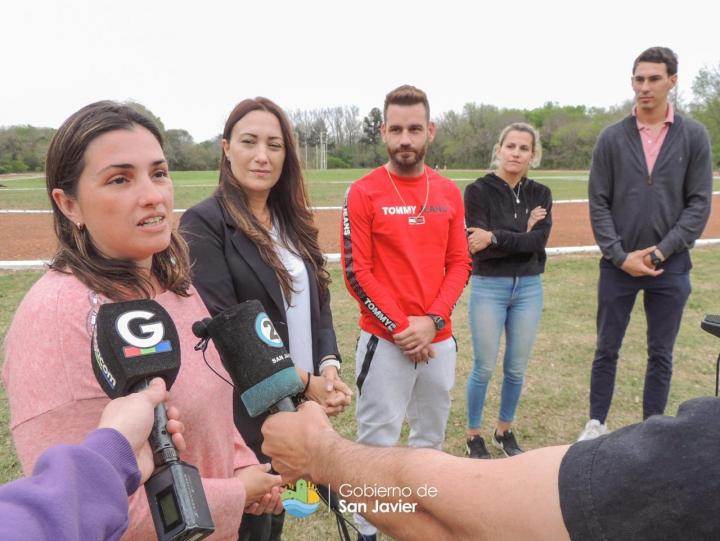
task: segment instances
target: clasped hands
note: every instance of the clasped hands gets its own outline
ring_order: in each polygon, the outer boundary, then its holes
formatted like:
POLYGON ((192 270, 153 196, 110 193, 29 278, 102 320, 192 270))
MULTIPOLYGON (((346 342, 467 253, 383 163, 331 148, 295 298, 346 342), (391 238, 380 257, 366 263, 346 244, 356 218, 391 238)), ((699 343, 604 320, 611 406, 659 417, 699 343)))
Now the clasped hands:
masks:
POLYGON ((654 250, 662 262, 666 259, 663 253, 655 246, 651 246, 647 248, 633 251, 628 253, 626 258, 621 267, 621 269, 633 277, 650 276, 656 277, 663 273, 663 269, 657 269, 652 263, 650 255, 654 250))
POLYGON ((401 332, 393 335, 394 341, 406 357, 415 363, 419 362, 423 362, 435 356, 435 352, 432 343, 436 335, 436 329, 434 321, 427 315, 421 316, 408 316, 409 326, 401 332))
POLYGON ((320 404, 327 415, 332 416, 339 414, 351 403, 352 391, 347 384, 343 382, 335 366, 326 366, 319 377, 308 374, 310 381, 307 389, 305 393, 305 397, 320 404))

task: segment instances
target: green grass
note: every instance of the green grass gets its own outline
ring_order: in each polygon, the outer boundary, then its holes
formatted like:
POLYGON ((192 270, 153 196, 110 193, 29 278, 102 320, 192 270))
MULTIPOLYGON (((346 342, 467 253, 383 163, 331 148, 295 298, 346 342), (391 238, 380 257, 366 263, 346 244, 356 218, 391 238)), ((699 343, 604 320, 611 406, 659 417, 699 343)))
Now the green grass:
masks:
MULTIPOLYGON (((351 182, 366 174, 369 170, 355 169, 337 169, 333 170, 307 170, 306 177, 313 206, 342 206, 344 194, 351 182)), ((0 209, 50 209, 45 190, 44 178, 32 177, 0 181, 6 188, 0 187, 0 209), (13 191, 21 188, 27 191, 13 191)), ((189 208, 209 195, 217 187, 218 171, 180 171, 171 173, 175 184, 175 208, 189 208)), ((587 171, 533 171, 531 177, 551 187, 555 200, 572 199, 583 199, 587 197, 587 171)), ((440 172, 456 181, 461 190, 476 178, 485 174, 485 170, 448 170, 440 172)), ((715 178, 714 190, 720 190, 720 178, 715 178)))
MULTIPOLYGON (((2 343, 13 316, 15 309, 26 292, 35 281, 43 274, 38 271, 10 272, 0 272, 0 343, 2 343)), ((0 484, 6 482, 19 476, 21 472, 14 450, 9 431, 9 415, 4 386, 0 384, 0 484)), ((3 349, 0 359, 4 359, 4 351, 3 349)), ((4 364, 0 360, 0 367, 4 364)))
MULTIPOLYGON (((540 329, 529 367, 515 427, 520 443, 528 449, 574 441, 587 418, 590 367, 594 350, 597 271, 598 259, 594 256, 550 257, 544 278, 545 304, 540 329)), ((699 324, 705 313, 720 313, 720 289, 716 285, 720 256, 720 248, 694 249, 693 290, 686 309, 676 347, 674 376, 667 411, 673 415, 680 403, 695 396, 710 395, 714 392, 714 368, 720 341, 700 329, 699 324)), ((614 398, 608 422, 611 429, 639 421, 642 414, 642 391, 646 358, 642 298, 638 298, 621 354, 614 398)), ((467 289, 455 310, 454 325, 459 348, 455 388, 444 450, 456 455, 463 454, 465 421, 465 386, 472 361, 467 315, 467 289)), ((340 348, 344 359, 343 376, 349 382, 354 381, 354 348, 358 332, 356 303, 345 290, 339 268, 332 266, 332 306, 340 348)), ((38 276, 37 272, 0 273, 0 336, 4 336, 14 311, 23 294, 38 276)), ((335 539, 335 524, 324 510, 306 519, 286 518, 285 540, 335 539)), ((7 429, 8 417, 7 404, 0 388, 0 484, 16 477, 20 474, 7 429)), ((490 386, 482 431, 488 435, 499 407, 500 366, 490 386)), ((332 421, 338 431, 351 439, 355 431, 354 410, 350 408, 332 421)))

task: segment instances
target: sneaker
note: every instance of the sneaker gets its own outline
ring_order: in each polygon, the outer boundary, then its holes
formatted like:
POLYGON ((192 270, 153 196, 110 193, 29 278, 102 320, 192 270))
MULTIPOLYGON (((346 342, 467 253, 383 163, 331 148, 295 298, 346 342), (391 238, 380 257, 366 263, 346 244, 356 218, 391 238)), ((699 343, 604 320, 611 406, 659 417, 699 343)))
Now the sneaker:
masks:
POLYGON ((516 456, 524 452, 519 446, 512 430, 507 430, 501 436, 494 431, 493 430, 492 442, 496 447, 502 450, 506 457, 516 456))
POLYGON ((591 419, 586 424, 583 430, 579 436, 577 440, 578 442, 582 441, 591 440, 608 433, 608 429, 606 424, 601 424, 599 420, 591 419))
POLYGON ((358 533, 357 540, 358 541, 376 541, 377 539, 377 535, 375 534, 366 534, 358 533))
POLYGON ((467 453, 470 458, 483 459, 488 459, 492 458, 486 447, 486 445, 482 437, 478 435, 476 435, 466 441, 466 445, 467 453))

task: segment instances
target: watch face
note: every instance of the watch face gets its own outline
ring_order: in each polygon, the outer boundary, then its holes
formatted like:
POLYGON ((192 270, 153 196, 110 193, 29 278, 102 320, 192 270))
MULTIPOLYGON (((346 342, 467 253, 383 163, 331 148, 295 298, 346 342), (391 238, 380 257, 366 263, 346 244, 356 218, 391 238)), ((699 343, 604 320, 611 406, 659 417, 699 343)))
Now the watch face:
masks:
POLYGON ((445 321, 441 316, 432 314, 426 314, 427 316, 431 318, 436 328, 436 330, 440 330, 444 328, 445 324, 445 321))

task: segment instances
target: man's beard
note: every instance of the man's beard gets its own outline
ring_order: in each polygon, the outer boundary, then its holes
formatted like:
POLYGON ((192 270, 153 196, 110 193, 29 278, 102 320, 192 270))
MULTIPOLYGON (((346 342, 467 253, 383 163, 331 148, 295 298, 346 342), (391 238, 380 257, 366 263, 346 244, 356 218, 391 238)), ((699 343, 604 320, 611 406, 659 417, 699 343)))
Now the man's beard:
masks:
POLYGON ((410 147, 401 147, 393 150, 389 147, 386 147, 389 157, 391 161, 399 173, 416 173, 417 166, 423 162, 428 147, 427 143, 420 148, 410 147), (404 153, 407 153, 406 157, 400 156, 404 153))

